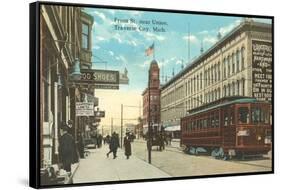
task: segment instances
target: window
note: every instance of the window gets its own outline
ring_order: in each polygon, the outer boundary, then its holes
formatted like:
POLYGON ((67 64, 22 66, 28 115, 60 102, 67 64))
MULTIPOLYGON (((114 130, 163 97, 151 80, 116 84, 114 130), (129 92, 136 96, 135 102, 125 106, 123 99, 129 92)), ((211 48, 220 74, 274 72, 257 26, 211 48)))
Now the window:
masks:
POLYGON ((252 123, 259 123, 261 120, 261 109, 259 108, 252 108, 251 114, 252 118, 252 123))
POLYGON ((227 61, 228 69, 228 73, 227 71, 229 77, 230 75, 230 56, 228 56, 227 61))
POLYGON ((214 128, 215 126, 215 118, 214 114, 211 114, 211 127, 214 128))
POLYGON ((228 121, 229 119, 228 114, 226 109, 224 112, 224 126, 228 126, 228 121))
POLYGON ((231 95, 231 91, 230 84, 228 84, 227 91, 227 96, 230 96, 231 95))
POLYGON ((241 63, 242 71, 244 69, 245 63, 245 49, 243 46, 241 49, 241 63))
POLYGON ((235 54, 233 52, 232 55, 232 72, 234 75, 235 71, 235 60, 234 62, 235 58, 235 54))
POLYGON ((227 92, 226 87, 225 85, 223 88, 224 90, 223 94, 224 92, 224 96, 227 96, 227 92))
POLYGON ((218 68, 217 66, 218 70, 218 82, 220 79, 220 69, 221 71, 220 65, 220 61, 218 64, 218 68))
POLYGON ((236 95, 235 88, 235 83, 233 81, 232 86, 232 95, 236 95))
POLYGON ((217 113, 215 116, 215 126, 216 128, 219 127, 219 117, 217 113))
POLYGON ((246 107, 240 107, 238 111, 238 119, 239 123, 249 123, 249 109, 246 107))
MULTIPOLYGON (((236 53, 236 61, 237 65, 238 65, 240 64, 240 50, 237 50, 236 53)), ((238 68, 236 69, 239 69, 239 66, 236 67, 238 68)))
POLYGON ((237 82, 237 95, 240 95, 240 90, 239 79, 237 82))
POLYGON ((242 96, 245 96, 245 79, 243 78, 241 82, 242 82, 242 96))
POLYGON ((87 49, 89 49, 89 27, 88 25, 83 23, 82 26, 82 48, 87 49))
POLYGON ((269 114, 268 109, 264 109, 259 107, 256 107, 252 108, 251 114, 252 122, 255 123, 269 123, 269 114))
POLYGON ((230 113, 229 117, 230 115, 229 120, 229 124, 232 125, 234 124, 234 119, 235 121, 234 116, 234 110, 232 109, 231 108, 230 113))
POLYGON ((226 72, 227 62, 225 57, 223 60, 223 78, 226 78, 226 72))
POLYGON ((202 73, 200 73, 200 89, 202 89, 202 73))

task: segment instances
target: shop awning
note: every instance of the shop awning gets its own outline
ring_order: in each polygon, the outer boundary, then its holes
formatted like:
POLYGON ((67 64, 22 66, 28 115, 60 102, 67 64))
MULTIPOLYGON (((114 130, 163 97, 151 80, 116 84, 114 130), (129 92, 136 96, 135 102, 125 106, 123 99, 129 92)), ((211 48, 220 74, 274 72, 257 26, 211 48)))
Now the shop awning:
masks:
POLYGON ((163 129, 166 131, 180 131, 181 129, 180 130, 180 125, 176 125, 172 126, 168 126, 163 129))

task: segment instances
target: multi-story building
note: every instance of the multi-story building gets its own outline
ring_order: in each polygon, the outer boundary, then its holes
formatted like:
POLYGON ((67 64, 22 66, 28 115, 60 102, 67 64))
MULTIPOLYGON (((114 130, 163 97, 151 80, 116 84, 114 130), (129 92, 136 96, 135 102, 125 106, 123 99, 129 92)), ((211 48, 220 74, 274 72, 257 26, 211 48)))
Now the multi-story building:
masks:
POLYGON ((222 97, 229 96, 247 96, 254 97, 260 100, 271 101, 272 93, 272 43, 272 29, 271 24, 259 23, 249 19, 245 19, 242 23, 222 38, 219 38, 215 44, 205 52, 204 52, 180 72, 172 78, 165 84, 161 88, 161 122, 165 128, 165 130, 176 131, 180 130, 180 119, 187 114, 189 110, 214 101, 222 97))
POLYGON ((148 88, 146 88, 142 94, 143 98, 143 134, 147 134, 148 129, 149 117, 150 119, 150 124, 153 125, 159 125, 160 123, 160 87, 159 72, 159 68, 157 63, 154 59, 150 64, 149 72, 148 73, 149 77, 149 81, 148 88), (150 113, 149 110, 149 106, 150 108, 150 113))
POLYGON ((93 19, 91 18, 78 7, 64 6, 42 5, 40 12, 40 78, 40 108, 41 144, 40 142, 41 158, 41 168, 58 162, 59 130, 62 121, 68 123, 71 128, 71 134, 76 138, 77 131, 83 126, 84 118, 76 117, 75 112, 75 101, 81 101, 81 86, 69 82, 70 75, 75 65, 82 68, 88 68, 91 61, 91 38, 93 19))

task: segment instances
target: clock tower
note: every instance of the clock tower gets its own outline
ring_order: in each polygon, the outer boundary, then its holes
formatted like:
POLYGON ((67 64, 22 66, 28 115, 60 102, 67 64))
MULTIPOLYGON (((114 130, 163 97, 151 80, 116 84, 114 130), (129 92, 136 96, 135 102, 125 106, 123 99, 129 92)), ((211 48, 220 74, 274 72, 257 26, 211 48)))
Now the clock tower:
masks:
POLYGON ((159 74, 159 68, 157 62, 154 60, 153 60, 150 65, 149 73, 149 77, 150 89, 159 89, 160 85, 159 74))

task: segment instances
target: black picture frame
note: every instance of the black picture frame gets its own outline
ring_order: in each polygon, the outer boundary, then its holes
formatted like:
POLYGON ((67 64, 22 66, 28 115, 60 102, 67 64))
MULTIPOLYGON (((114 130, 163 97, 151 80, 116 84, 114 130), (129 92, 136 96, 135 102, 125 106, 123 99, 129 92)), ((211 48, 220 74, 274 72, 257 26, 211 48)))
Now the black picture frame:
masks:
POLYGON ((61 187, 84 186, 92 185, 115 184, 143 182, 160 181, 173 180, 192 179, 216 177, 225 177, 249 175, 271 174, 274 173, 274 99, 274 16, 257 15, 237 14, 207 12, 180 10, 157 9, 153 8, 129 7, 112 6, 106 5, 82 4, 71 3, 49 2, 43 1, 41 2, 35 2, 30 4, 29 20, 30 42, 29 40, 30 48, 30 66, 30 76, 29 83, 30 87, 29 98, 30 103, 29 108, 29 120, 30 126, 29 131, 30 137, 29 150, 30 148, 29 157, 29 185, 34 188, 50 188, 61 187), (205 175, 193 176, 187 176, 164 178, 143 179, 112 181, 70 184, 56 185, 41 185, 40 174, 40 163, 41 157, 40 152, 43 150, 40 150, 40 137, 42 132, 40 126, 41 122, 40 110, 42 109, 40 101, 41 94, 40 90, 42 87, 40 84, 40 77, 42 73, 40 66, 40 8, 42 5, 59 6, 67 6, 89 8, 96 8, 116 10, 129 10, 149 12, 168 13, 174 14, 175 13, 201 15, 243 17, 251 17, 263 19, 270 19, 272 24, 271 23, 272 65, 272 101, 271 99, 272 122, 271 151, 272 149, 271 164, 271 171, 261 171, 238 173, 205 175))

